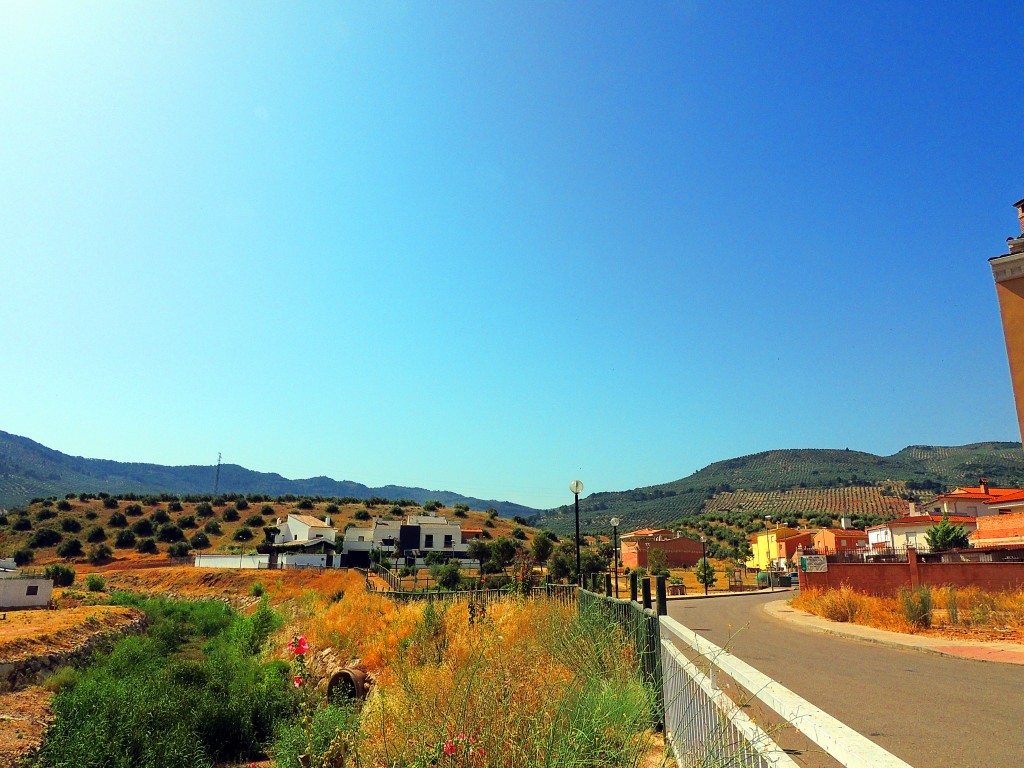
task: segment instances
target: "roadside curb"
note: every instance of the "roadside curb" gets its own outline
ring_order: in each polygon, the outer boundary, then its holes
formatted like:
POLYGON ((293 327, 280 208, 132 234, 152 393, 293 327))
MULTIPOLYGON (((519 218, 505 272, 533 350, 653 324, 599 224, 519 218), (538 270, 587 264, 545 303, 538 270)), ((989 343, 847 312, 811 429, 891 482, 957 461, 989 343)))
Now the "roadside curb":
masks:
POLYGON ((895 632, 857 625, 847 625, 830 621, 790 606, 785 599, 763 604, 763 610, 772 617, 819 633, 881 645, 904 650, 925 652, 955 658, 976 661, 1024 665, 1024 645, 981 641, 957 640, 928 636, 905 635, 895 632))

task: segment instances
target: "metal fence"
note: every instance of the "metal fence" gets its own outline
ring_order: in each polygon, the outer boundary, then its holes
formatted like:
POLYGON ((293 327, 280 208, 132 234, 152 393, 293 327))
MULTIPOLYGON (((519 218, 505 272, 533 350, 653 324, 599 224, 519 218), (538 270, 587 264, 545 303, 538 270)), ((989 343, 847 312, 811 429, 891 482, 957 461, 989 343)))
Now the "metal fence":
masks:
POLYGON ((711 767, 720 768, 794 768, 797 764, 775 741, 773 737, 752 721, 742 708, 756 702, 773 712, 781 724, 792 726, 844 768, 911 768, 906 763, 768 677, 671 618, 664 616, 660 618, 662 675, 664 690, 666 740, 683 768, 711 767), (733 681, 728 686, 741 701, 728 697, 719 679, 722 675, 733 681), (677 647, 677 643, 697 654, 697 663, 689 660, 677 647))

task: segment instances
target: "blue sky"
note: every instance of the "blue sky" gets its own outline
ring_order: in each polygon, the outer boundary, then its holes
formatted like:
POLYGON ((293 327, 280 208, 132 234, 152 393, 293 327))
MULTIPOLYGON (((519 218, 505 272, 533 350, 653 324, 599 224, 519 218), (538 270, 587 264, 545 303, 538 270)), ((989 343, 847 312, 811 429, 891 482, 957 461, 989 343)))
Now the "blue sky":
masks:
POLYGON ((0 4, 0 428, 76 455, 175 464, 229 462, 281 474, 420 486, 547 507, 571 501, 567 483, 578 476, 590 493, 667 482, 718 460, 774 447, 849 447, 888 455, 909 444, 1019 439, 989 259, 1019 230, 1011 203, 1024 196, 1020 146, 1021 3, 436 3, 18 3, 0 4))

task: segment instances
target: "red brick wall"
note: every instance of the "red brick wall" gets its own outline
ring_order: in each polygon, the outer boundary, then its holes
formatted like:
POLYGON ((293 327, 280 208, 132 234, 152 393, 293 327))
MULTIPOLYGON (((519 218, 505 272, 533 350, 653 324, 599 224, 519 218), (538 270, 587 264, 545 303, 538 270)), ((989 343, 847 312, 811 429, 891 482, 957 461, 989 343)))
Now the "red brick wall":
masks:
POLYGON ((913 569, 910 563, 857 563, 847 564, 829 563, 829 570, 825 573, 800 573, 800 588, 814 587, 823 589, 837 588, 845 584, 858 591, 883 596, 895 595, 901 586, 912 587, 915 582, 931 586, 953 585, 958 586, 975 586, 988 591, 1002 591, 1024 587, 1024 563, 915 563, 918 579, 912 579, 913 569))
POLYGON ((623 567, 635 568, 648 566, 649 558, 649 552, 654 549, 661 549, 665 551, 668 567, 689 567, 695 565, 700 559, 702 555, 702 542, 684 537, 671 539, 659 540, 629 540, 621 542, 621 559, 623 567))

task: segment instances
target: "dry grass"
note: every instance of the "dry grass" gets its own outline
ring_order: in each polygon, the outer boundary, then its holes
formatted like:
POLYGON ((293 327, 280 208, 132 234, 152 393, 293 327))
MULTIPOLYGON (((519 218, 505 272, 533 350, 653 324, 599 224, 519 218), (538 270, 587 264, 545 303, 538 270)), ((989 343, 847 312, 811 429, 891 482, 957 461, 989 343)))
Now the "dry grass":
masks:
POLYGON ((577 614, 576 606, 560 606, 552 602, 509 599, 486 606, 486 618, 471 625, 468 604, 395 603, 377 594, 366 594, 360 577, 353 574, 340 587, 345 597, 334 602, 315 592, 301 598, 292 624, 284 632, 304 632, 313 650, 332 646, 342 658, 360 659, 377 683, 361 714, 360 765, 417 765, 461 733, 474 738, 474 749, 483 749, 485 756, 466 764, 500 768, 545 764, 548 755, 555 760, 547 764, 576 765, 573 750, 593 750, 599 734, 608 750, 628 757, 615 765, 638 765, 647 750, 643 727, 636 729, 636 719, 644 719, 644 691, 631 677, 635 659, 623 643, 602 643, 593 636, 571 636, 577 614), (596 695, 593 684, 598 670, 603 680, 596 695), (576 717, 585 696, 587 716, 576 717), (628 699, 628 714, 615 710, 628 699))
POLYGON ((42 610, 8 611, 6 620, 0 622, 0 663, 77 648, 94 635, 120 630, 140 617, 140 612, 132 608, 113 606, 88 606, 54 611, 42 610))
POLYGON ((921 629, 908 620, 897 597, 880 597, 863 594, 845 585, 838 589, 806 589, 790 602, 794 607, 834 621, 856 623, 890 631, 972 637, 978 639, 992 639, 1024 641, 1024 590, 1005 592, 987 592, 976 587, 928 587, 933 607, 930 629, 921 629))

